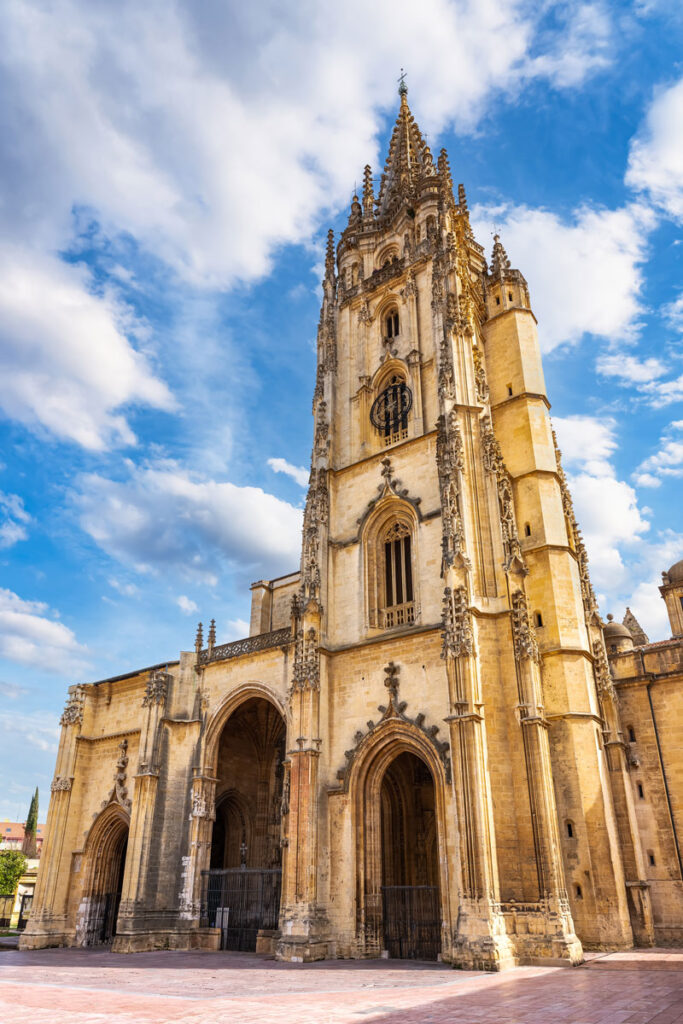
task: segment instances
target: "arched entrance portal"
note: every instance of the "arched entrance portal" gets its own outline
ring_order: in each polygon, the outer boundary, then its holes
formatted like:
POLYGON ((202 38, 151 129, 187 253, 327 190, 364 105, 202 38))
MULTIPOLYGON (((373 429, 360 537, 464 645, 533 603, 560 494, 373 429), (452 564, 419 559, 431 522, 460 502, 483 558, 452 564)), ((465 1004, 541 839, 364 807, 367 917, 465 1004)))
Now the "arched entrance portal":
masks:
POLYGON ((280 830, 285 748, 285 723, 279 711, 267 699, 250 698, 238 707, 229 718, 219 740, 216 773, 216 818, 213 826, 210 867, 207 878, 206 903, 210 925, 221 928, 221 945, 223 949, 256 950, 259 937, 276 930, 278 922, 281 882, 281 859, 280 830))
POLYGON ((382 908, 384 947, 392 958, 436 960, 441 950, 440 900, 435 808, 435 790, 432 775, 426 764, 412 752, 405 751, 397 756, 388 766, 383 776, 380 791, 382 862, 382 908))
POLYGON ((76 939, 77 945, 88 946, 110 943, 115 935, 124 876, 129 829, 129 819, 127 813, 116 803, 104 810, 93 827, 86 846, 84 861, 85 882, 77 919, 76 939))

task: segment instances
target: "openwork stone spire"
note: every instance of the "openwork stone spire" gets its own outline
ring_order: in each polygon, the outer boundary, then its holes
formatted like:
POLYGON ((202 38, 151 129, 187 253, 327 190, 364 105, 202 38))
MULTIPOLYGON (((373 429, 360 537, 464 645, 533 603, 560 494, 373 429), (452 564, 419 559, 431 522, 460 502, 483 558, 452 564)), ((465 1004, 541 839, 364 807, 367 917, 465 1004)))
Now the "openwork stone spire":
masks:
POLYGON ((495 275, 500 277, 504 277, 510 269, 511 265, 505 249, 500 240, 500 235, 494 234, 494 244, 492 253, 491 268, 491 275, 495 275))
POLYGON ((378 201, 378 211, 380 216, 390 212, 404 200, 410 197, 415 193, 418 182, 423 175, 434 173, 433 162, 422 135, 409 108, 407 98, 407 87, 400 92, 401 98, 400 109, 393 132, 384 171, 382 176, 378 201))

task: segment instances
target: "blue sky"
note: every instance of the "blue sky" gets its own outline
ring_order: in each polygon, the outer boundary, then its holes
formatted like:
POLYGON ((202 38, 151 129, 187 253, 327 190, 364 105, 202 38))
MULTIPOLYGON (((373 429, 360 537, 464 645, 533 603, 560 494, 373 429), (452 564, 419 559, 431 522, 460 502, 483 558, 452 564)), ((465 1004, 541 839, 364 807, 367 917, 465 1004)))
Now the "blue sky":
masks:
POLYGON ((219 640, 245 635, 251 580, 296 568, 303 496, 311 441, 310 403, 325 231, 345 225, 349 201, 367 161, 378 174, 398 105, 396 82, 401 65, 408 70, 409 103, 434 152, 446 145, 455 182, 465 182, 475 232, 488 252, 497 226, 513 263, 529 280, 553 413, 604 614, 630 605, 654 640, 668 634, 658 574, 683 555, 680 508, 683 463, 683 14, 674 0, 628 3, 408 2, 253 4, 60 0, 11 0, 3 6, 0 64, 0 532, 0 816, 24 818, 34 786, 40 785, 44 818, 66 686, 162 661, 192 647, 197 619, 216 618, 219 640))

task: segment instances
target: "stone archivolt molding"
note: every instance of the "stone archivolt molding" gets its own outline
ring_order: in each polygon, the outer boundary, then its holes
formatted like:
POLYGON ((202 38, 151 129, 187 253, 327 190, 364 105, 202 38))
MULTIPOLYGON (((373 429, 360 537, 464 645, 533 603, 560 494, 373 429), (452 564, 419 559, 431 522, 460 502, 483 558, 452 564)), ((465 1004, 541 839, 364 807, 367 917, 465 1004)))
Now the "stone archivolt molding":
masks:
POLYGON ((347 790, 351 767, 367 745, 370 738, 391 723, 404 723, 420 730, 433 746, 443 765, 446 781, 450 783, 451 775, 450 748, 448 742, 438 740, 439 725, 425 726, 425 715, 420 713, 413 718, 406 715, 407 702, 398 699, 400 667, 390 661, 384 670, 386 676, 384 684, 389 691, 390 698, 388 705, 378 705, 381 717, 377 723, 370 719, 367 723, 367 731, 358 730, 354 736, 354 748, 345 751, 346 765, 337 771, 337 777, 347 790))

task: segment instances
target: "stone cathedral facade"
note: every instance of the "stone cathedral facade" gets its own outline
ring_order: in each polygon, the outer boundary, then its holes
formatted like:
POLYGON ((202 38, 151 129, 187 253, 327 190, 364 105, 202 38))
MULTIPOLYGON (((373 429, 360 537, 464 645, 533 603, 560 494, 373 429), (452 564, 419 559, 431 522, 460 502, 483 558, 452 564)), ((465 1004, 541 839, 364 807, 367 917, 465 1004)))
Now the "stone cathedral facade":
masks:
POLYGON ((583 949, 681 941, 683 937, 683 878, 676 824, 683 826, 683 735, 674 736, 672 721, 683 722, 683 570, 664 587, 680 620, 664 653, 615 623, 603 629, 551 422, 528 287, 496 236, 490 265, 473 235, 463 186, 455 194, 445 150, 435 161, 411 114, 404 88, 382 180, 376 189, 369 166, 336 249, 329 234, 313 399, 314 439, 299 572, 253 584, 250 637, 218 645, 213 624, 179 660, 71 689, 65 711, 38 887, 23 947, 109 942, 120 952, 161 948, 252 948, 303 961, 328 957, 419 957, 490 970, 536 960, 581 962, 583 949), (663 692, 667 710, 656 738, 648 716, 663 692))

